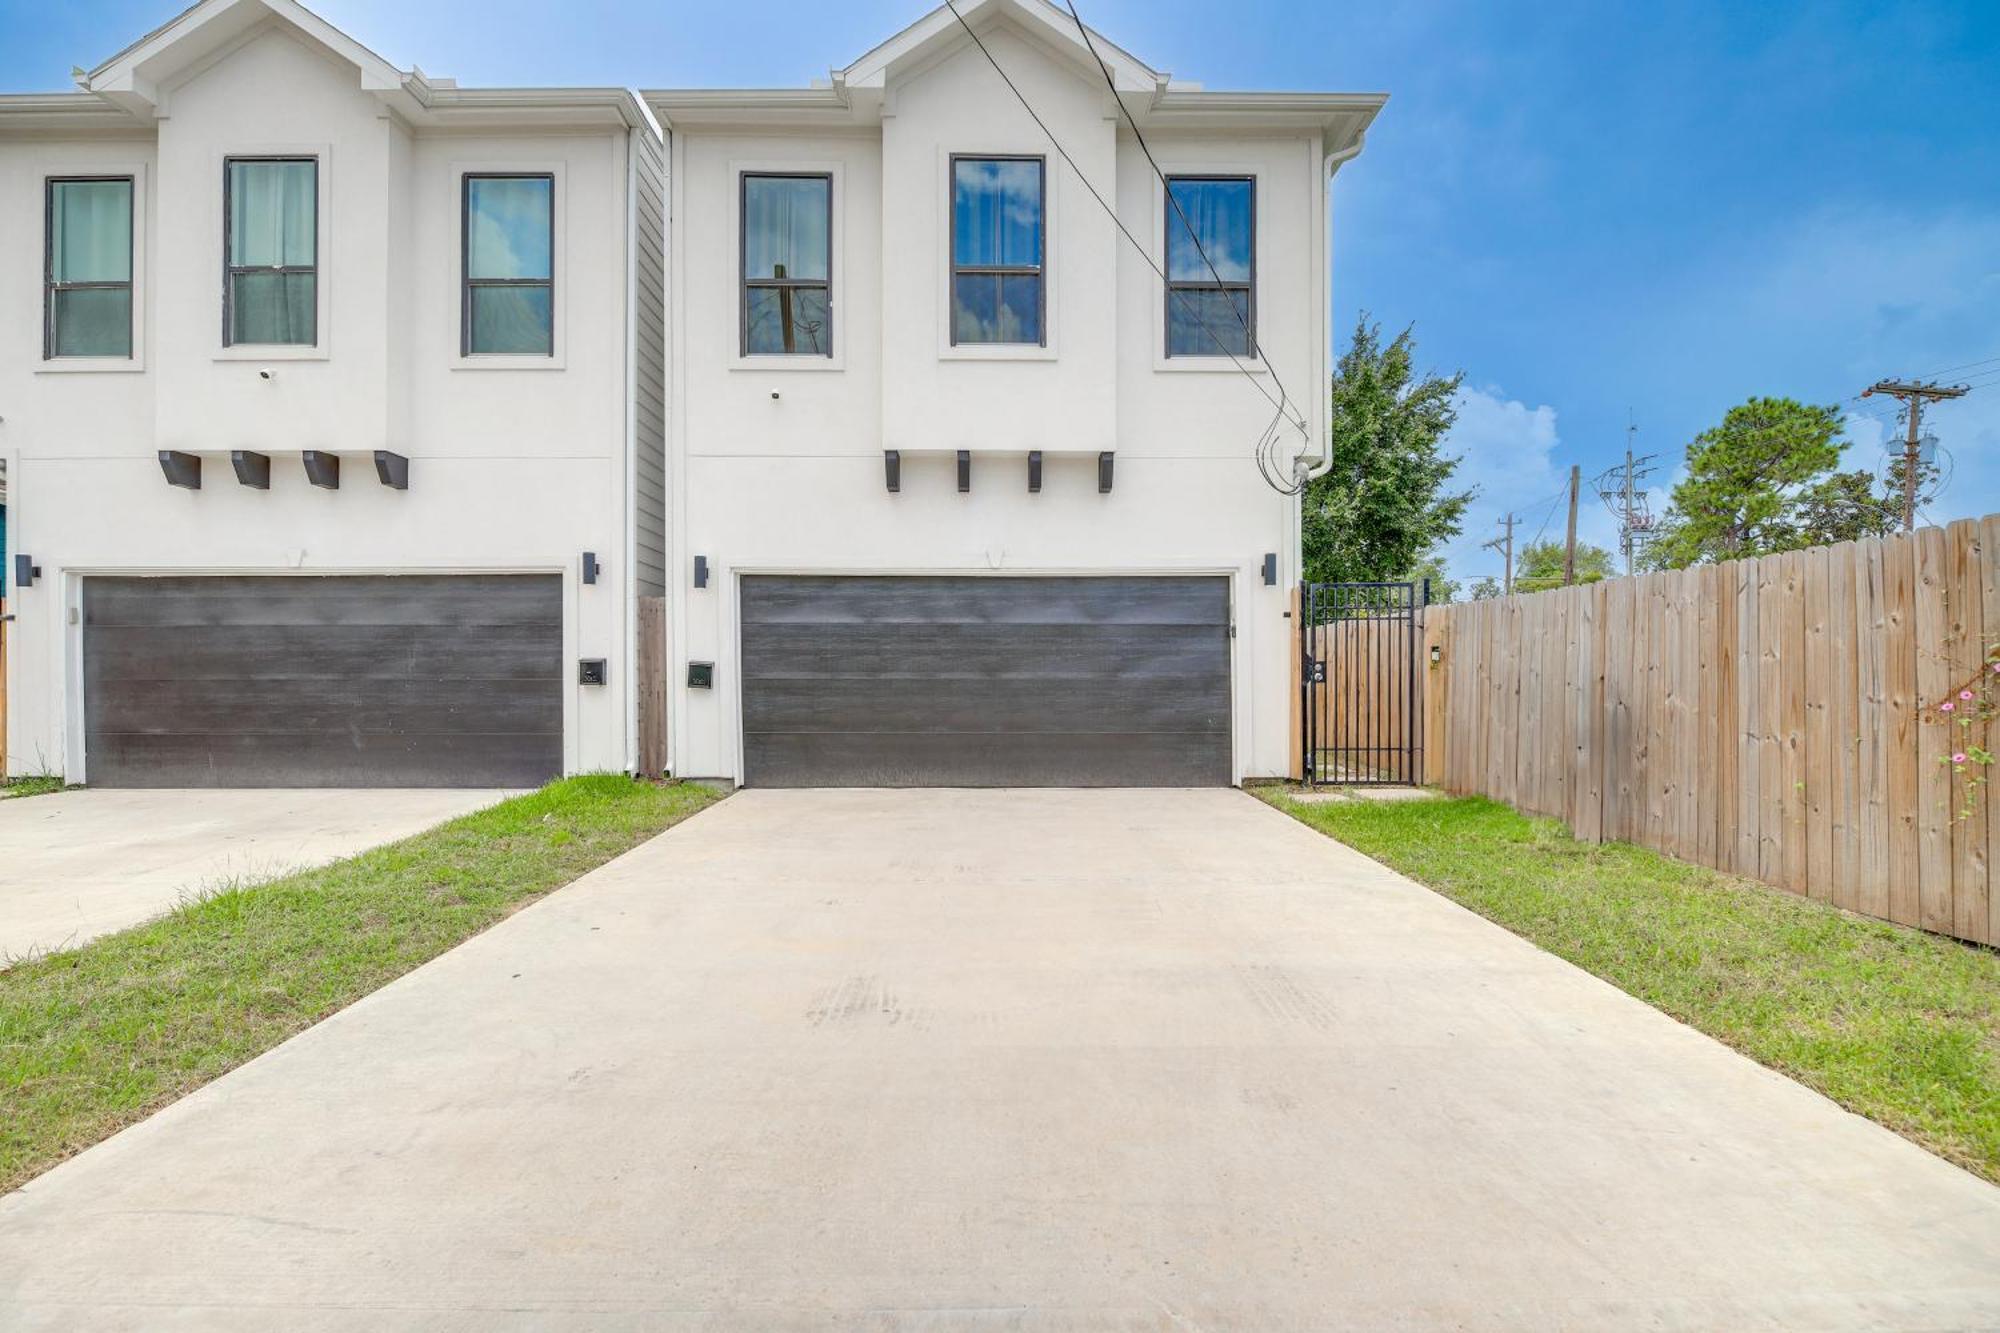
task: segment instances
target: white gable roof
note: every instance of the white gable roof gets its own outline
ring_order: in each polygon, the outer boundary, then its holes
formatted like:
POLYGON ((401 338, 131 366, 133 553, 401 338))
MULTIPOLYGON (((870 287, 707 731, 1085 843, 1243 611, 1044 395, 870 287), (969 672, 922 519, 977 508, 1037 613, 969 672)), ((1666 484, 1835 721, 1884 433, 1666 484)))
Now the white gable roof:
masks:
POLYGON ((852 88, 880 88, 892 74, 923 64, 935 56, 967 43, 965 25, 981 31, 996 21, 1009 20, 1059 54, 1071 59, 1094 80, 1102 77, 1098 61, 1111 71, 1120 92, 1155 92, 1165 88, 1168 79, 1092 29, 1087 42, 1069 11, 1046 0, 952 0, 951 4, 942 5, 833 75, 836 83, 852 88))

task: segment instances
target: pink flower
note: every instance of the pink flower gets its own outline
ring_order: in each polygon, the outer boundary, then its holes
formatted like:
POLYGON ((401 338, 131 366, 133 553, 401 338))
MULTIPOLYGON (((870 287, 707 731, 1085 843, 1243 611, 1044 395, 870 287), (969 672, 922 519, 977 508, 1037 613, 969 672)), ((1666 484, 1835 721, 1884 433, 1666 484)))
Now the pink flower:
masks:
POLYGON ((1991 664, 1992 671, 1996 674, 2000 674, 2000 661, 1996 661, 1991 664))
POLYGON ((1968 757, 1964 752, 1956 753, 1952 756, 1952 762, 1956 765, 1962 765, 1968 762, 1968 757))
POLYGON ((1965 701, 1971 701, 1975 696, 1973 691, 1969 689, 1965 689, 1960 692, 1959 699, 1965 701))
POLYGON ((1949 713, 1955 711, 1955 704, 1950 701, 1945 701, 1938 706, 1941 713, 1949 713))

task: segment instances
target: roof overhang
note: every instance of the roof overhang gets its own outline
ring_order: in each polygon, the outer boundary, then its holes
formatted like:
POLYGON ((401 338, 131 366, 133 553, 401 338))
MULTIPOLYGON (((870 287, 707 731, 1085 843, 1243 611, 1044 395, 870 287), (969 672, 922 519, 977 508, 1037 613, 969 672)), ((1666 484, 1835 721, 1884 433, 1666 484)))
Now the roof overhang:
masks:
POLYGON ((1109 70, 1119 99, 1142 130, 1320 134, 1329 153, 1352 148, 1387 100, 1384 93, 1212 92, 1155 70, 1092 29, 1087 40, 1068 11, 1046 0, 953 0, 957 7, 940 6, 813 88, 792 90, 650 89, 641 94, 664 128, 725 130, 859 128, 879 125, 889 86, 895 78, 923 68, 969 41, 965 27, 983 35, 999 24, 1012 25, 1042 49, 1070 61, 1094 84, 1109 70))

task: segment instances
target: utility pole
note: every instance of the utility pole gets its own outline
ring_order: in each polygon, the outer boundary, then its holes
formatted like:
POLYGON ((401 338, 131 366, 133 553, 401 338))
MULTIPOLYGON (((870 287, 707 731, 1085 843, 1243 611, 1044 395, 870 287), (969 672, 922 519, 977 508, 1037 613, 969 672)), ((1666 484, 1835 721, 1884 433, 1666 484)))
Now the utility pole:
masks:
POLYGON ((1923 404, 1962 397, 1969 391, 1967 386, 1940 386, 1933 382, 1925 383, 1884 379, 1863 390, 1861 398, 1879 393, 1896 398, 1903 404, 1907 421, 1904 464, 1903 531, 1908 532, 1914 529, 1920 476, 1920 423, 1923 404))
POLYGON ((1576 542, 1580 480, 1580 465, 1573 465, 1570 474, 1569 497, 1564 572, 1564 587, 1573 586, 1576 575, 1576 542))
POLYGON ((1594 479, 1593 485, 1601 500, 1619 521, 1620 549, 1628 576, 1635 572, 1636 551, 1643 536, 1652 532, 1654 525, 1646 493, 1638 484, 1654 470, 1655 455, 1637 456, 1634 451, 1636 425, 1628 419, 1628 441, 1623 468, 1609 468, 1594 479))
POLYGON ((1482 545, 1486 548, 1504 551, 1505 568, 1503 589, 1506 596, 1512 596, 1514 591, 1514 554, 1513 533, 1517 521, 1515 515, 1509 512, 1501 522, 1504 528, 1504 536, 1490 540, 1482 545))

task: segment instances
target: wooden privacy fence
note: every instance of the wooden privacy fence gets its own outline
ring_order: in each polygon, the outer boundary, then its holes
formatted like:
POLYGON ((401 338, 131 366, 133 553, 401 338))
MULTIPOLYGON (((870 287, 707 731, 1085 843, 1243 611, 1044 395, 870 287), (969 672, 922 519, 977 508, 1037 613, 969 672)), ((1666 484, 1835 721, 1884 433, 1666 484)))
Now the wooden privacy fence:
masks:
POLYGON ((1441 660, 1426 671, 1426 770, 1433 783, 1565 820, 1580 839, 1630 841, 1859 912, 1977 942, 2000 943, 2000 895, 1991 892, 1990 867, 2000 859, 2000 804, 1988 784, 1967 807, 1967 782, 1939 759, 1965 747, 1965 734, 1939 705, 1981 674, 1988 646, 2000 637, 2000 515, 1904 535, 1429 610, 1425 643, 1441 660))

